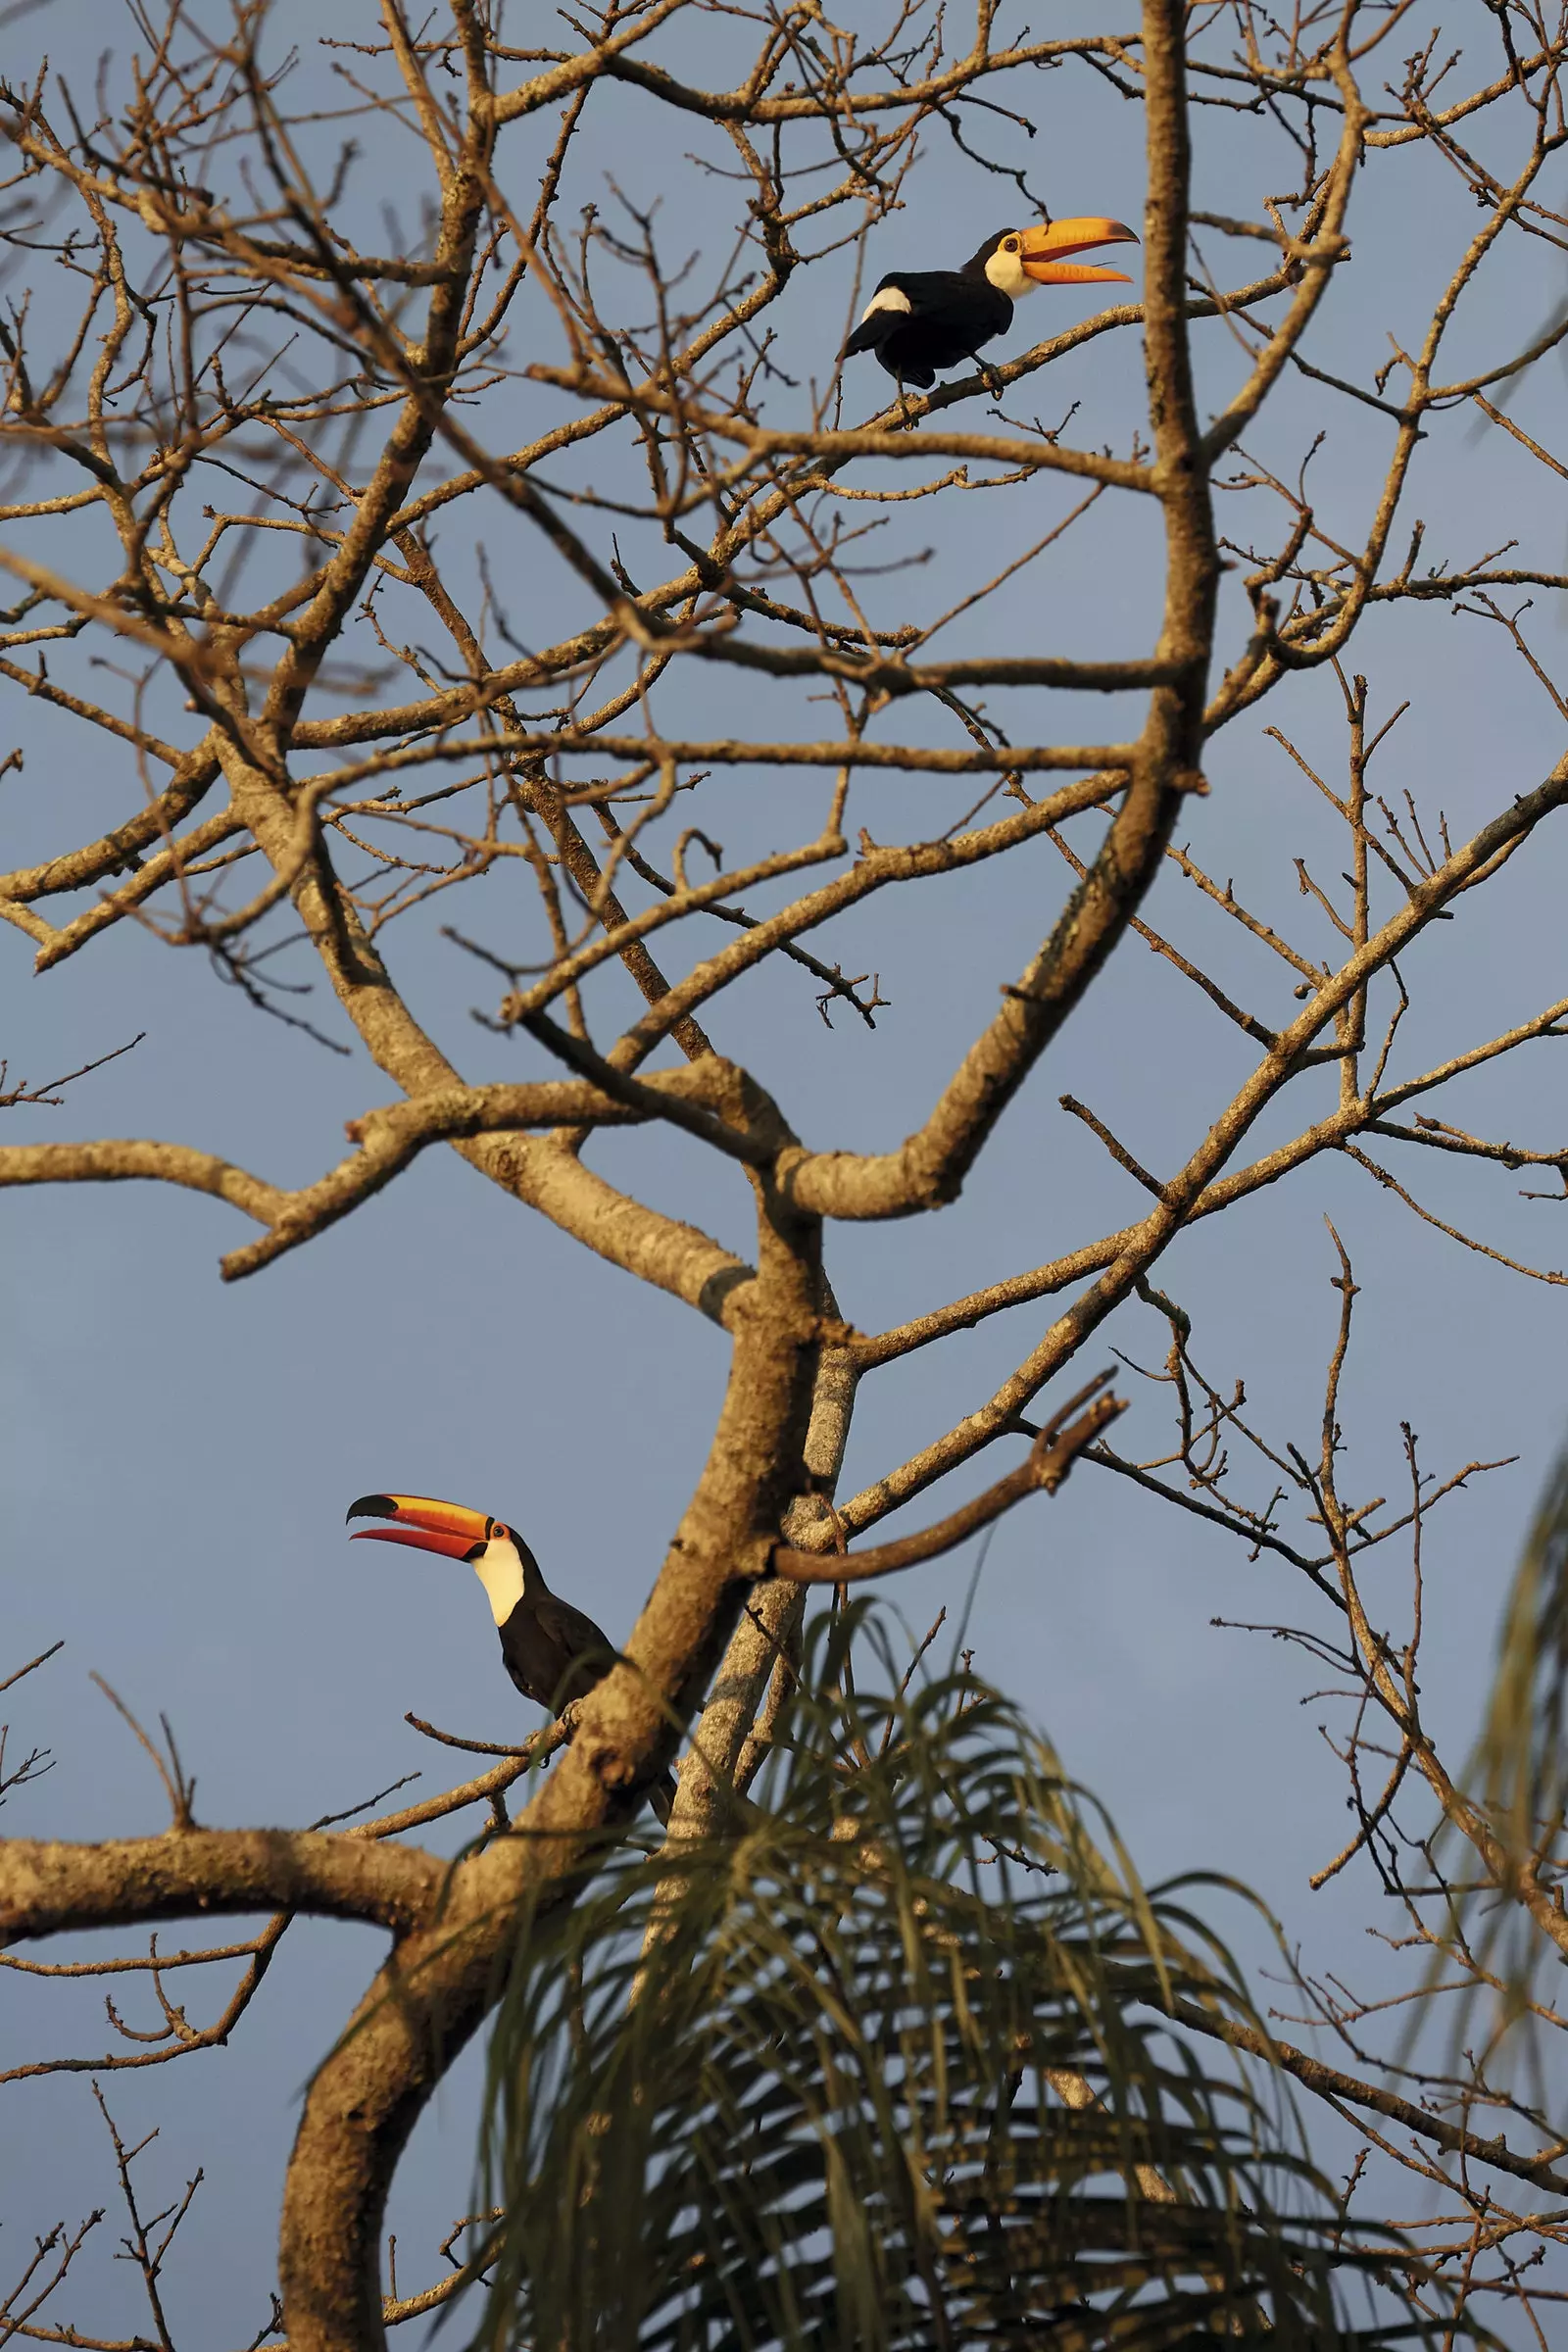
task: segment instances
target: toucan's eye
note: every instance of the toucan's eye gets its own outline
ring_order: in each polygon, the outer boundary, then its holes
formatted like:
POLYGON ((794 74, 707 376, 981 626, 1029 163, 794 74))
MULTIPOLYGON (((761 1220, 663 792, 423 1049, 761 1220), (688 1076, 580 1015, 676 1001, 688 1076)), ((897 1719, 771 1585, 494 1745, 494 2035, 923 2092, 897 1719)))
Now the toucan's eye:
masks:
POLYGON ((1016 253, 1019 249, 1019 240, 1015 237, 1010 237, 1005 240, 1004 250, 1009 253, 1016 253))
POLYGON ((492 1540, 505 1542, 511 1540, 510 1531, 505 1524, 498 1522, 492 1522, 490 1532, 492 1540))

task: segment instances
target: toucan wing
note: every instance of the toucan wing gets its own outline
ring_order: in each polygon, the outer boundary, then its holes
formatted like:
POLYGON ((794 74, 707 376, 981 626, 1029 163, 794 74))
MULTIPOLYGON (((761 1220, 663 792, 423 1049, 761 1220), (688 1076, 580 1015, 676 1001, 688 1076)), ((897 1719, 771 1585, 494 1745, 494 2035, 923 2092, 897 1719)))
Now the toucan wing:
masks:
POLYGON ((861 318, 844 347, 845 358, 868 350, 878 350, 887 337, 913 322, 927 320, 947 310, 967 291, 967 281, 951 271, 915 271, 892 273, 880 280, 861 318))
MULTIPOLYGON (((585 1613, 552 1593, 540 1599, 534 1616, 541 1635, 556 1648, 561 1660, 561 1691, 556 1703, 564 1707, 592 1689, 619 1654, 603 1630, 585 1613), (575 1673, 567 1661, 581 1661, 581 1670, 575 1673)), ((667 1771, 650 1791, 650 1801, 661 1823, 667 1823, 676 1788, 673 1776, 667 1771)))
POLYGON ((538 1601, 535 1617, 541 1636, 559 1654, 563 1670, 580 1659, 590 1672, 575 1685, 572 1695, 578 1695, 606 1673, 618 1655, 614 1644, 594 1620, 565 1600, 548 1593, 538 1601))
POLYGON ((889 275, 879 282, 865 311, 844 346, 842 356, 846 358, 869 350, 876 350, 887 335, 911 316, 912 304, 900 277, 889 275))

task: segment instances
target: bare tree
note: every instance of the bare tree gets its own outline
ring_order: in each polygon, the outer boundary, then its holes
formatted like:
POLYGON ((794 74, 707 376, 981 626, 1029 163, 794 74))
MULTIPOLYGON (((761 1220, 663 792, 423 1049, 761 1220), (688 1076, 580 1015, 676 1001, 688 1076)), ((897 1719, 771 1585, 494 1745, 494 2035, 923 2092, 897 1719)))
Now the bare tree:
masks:
MULTIPOLYGON (((231 1282, 313 1241, 442 1143, 547 1226, 724 1330, 730 1368, 706 1465, 618 1666, 569 1717, 443 1795, 373 1819, 261 1832, 200 1828, 171 1740, 169 1834, 97 1846, 0 1842, 0 1931, 11 1945, 66 1931, 263 1913, 244 1941, 59 1966, 143 1973, 162 2009, 158 2042, 101 2065, 154 2065, 229 2034, 297 1914, 376 1924, 389 1956, 311 2084, 284 2193, 280 2323, 298 2348, 364 2346, 435 2302, 379 2275, 386 2191, 411 2129, 444 2070, 501 1998, 519 1913, 547 1947, 612 1861, 683 1741, 669 1898, 728 1843, 791 1697, 806 1596, 935 1558, 1086 1459, 1289 1564, 1326 1616, 1297 1634, 1345 1679, 1358 1857, 1405 1906, 1414 1945, 1472 1991, 1504 1983, 1458 1908, 1479 1885, 1534 1943, 1568 1952, 1556 1797, 1521 1839, 1516 1797, 1444 1760, 1419 1706, 1420 1537, 1437 1500, 1412 1446, 1403 1505, 1343 1494, 1337 1397, 1355 1290, 1348 1257, 1321 1428, 1308 1448, 1254 1429, 1239 1388, 1203 1374, 1163 1260, 1189 1229, 1337 1153, 1473 1250, 1517 1262, 1416 1198, 1431 1155, 1568 1177, 1564 1148, 1491 1139, 1420 1106, 1458 1079, 1566 1032, 1568 997, 1412 1056, 1428 938, 1523 853, 1568 795, 1568 755, 1544 776, 1512 772, 1501 737, 1490 817, 1456 842, 1436 806, 1382 796, 1372 763, 1389 732, 1350 642, 1384 608, 1478 617, 1565 716, 1516 592, 1561 589, 1555 520, 1508 513, 1489 553, 1434 547, 1410 505, 1419 450, 1462 451, 1478 417, 1554 478, 1565 468, 1510 413, 1511 390, 1568 332, 1563 319, 1446 372, 1481 285, 1566 223, 1549 206, 1568 22, 1513 0, 1399 61, 1410 0, 1342 0, 1292 19, 1147 0, 1139 24, 1038 40, 910 0, 875 34, 840 27, 816 1, 616 0, 548 48, 484 0, 348 11, 296 74, 262 0, 134 10, 94 93, 58 65, 3 86, 14 294, 5 325, 5 677, 58 741, 115 774, 123 813, 100 835, 0 878, 0 912, 50 971, 129 920, 211 960, 257 1006, 331 1048, 352 1030, 388 1081, 382 1102, 345 1099, 351 1152, 293 1190, 180 1137, 3 1146, 0 1184, 154 1180, 216 1196, 260 1229, 221 1262, 231 1282), (885 244, 929 134, 953 139, 1021 220, 1042 209, 1005 141, 1076 76, 1141 110, 1147 161, 1140 295, 847 425, 842 288, 885 244), (849 1320, 849 1223, 922 1218, 953 1200, 1111 955, 1160 956, 1246 1059, 1243 1079, 1191 1103, 1185 1155, 1152 1171, 1092 1104, 1062 1098, 1150 1204, 1113 1231, 1042 1235, 1042 1262, 874 1334, 849 1320), (746 1045, 747 978, 787 963, 829 1020, 876 1020, 877 974, 856 970, 854 913, 875 895, 1047 852, 1061 864, 1037 947, 902 1144, 834 1150, 834 1102, 784 1101, 746 1045), (1345 714, 1342 773, 1271 730, 1335 835, 1322 860, 1284 862, 1282 906, 1250 907, 1182 840, 1227 730, 1314 674, 1345 714), (1356 222, 1416 165, 1443 170, 1470 198, 1420 339, 1347 376, 1326 323, 1356 222), (837 1485, 858 1382, 995 1315, 1059 1301, 1001 1386, 852 1495, 837 1485), (1128 527, 1162 549, 1150 640, 1092 659, 1036 651, 1029 589, 1051 563, 1124 564, 1128 527), (494 871, 501 888, 449 927, 500 1038, 525 1033, 539 1075, 468 1080, 414 999, 417 907, 494 871), (601 1128, 678 1129, 753 1199, 751 1260, 594 1167, 601 1128), (943 529, 1008 485, 1045 502, 1036 540, 955 596, 868 561, 866 527, 943 529), (1164 1328, 1177 1437, 1156 1461, 1115 1451, 1095 1335, 1135 1298, 1164 1328), (702 172, 711 234, 694 256, 584 159, 597 104, 634 92, 648 177, 702 172), (1102 447, 1036 377, 1069 356, 1123 377, 1141 350, 1148 415, 1102 447), (1269 421, 1298 383, 1381 429, 1378 478, 1308 470, 1319 437, 1269 421), (938 831, 873 841, 856 796, 879 772, 946 788, 938 831), (1025 1458, 916 1534, 873 1535, 892 1514, 1016 1439, 1025 1458), (406 161, 422 221, 375 223, 355 146, 367 122, 406 161), (1411 1544, 1415 1615, 1400 1636, 1363 1599, 1362 1556, 1394 1540, 1411 1544), (240 1984, 210 2027, 190 2025, 174 1972, 239 1961, 240 1984), (492 1825, 451 1868, 405 1835, 472 1806, 492 1825), (1234 158, 1235 215, 1194 206, 1194 141, 1234 158), (1190 884, 1190 937, 1154 931, 1138 908, 1167 869, 1190 884), (1048 719, 1057 696, 1117 716, 1101 740, 1057 741, 1048 719), (816 321, 806 368, 772 316, 816 321), (514 1824, 505 1794, 559 1750, 514 1824)), ((1552 2295, 1525 2267, 1559 2231, 1524 2198, 1568 2187, 1548 2108, 1494 2080, 1491 2041, 1454 2072, 1390 2053, 1353 2000, 1319 1985, 1313 2010, 1348 2045, 1338 2070, 1286 2043, 1188 1966, 1157 1988, 1166 2023, 1296 2080, 1437 2195, 1440 2218, 1408 2259, 1460 2282, 1440 2326, 1552 2295)), ((0 2315, 4 2332, 79 2343, 42 2312, 78 2240, 44 2247, 0 2315)), ((184 2206, 144 2225, 119 2137, 115 2156, 148 2292, 184 2206)), ((1095 2099, 1081 2049, 1055 2066, 1058 2104, 1095 2099)), ((1121 2166, 1160 2187, 1162 2157, 1146 2136, 1121 2166)), ((956 912, 942 952, 985 962, 956 912)))

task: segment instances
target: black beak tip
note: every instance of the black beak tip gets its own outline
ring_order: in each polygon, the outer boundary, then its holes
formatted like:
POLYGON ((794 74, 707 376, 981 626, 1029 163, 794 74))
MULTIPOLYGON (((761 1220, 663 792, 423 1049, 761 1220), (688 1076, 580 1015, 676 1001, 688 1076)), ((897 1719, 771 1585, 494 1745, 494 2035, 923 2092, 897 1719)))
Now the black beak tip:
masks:
POLYGON ((371 1494, 362 1496, 352 1503, 346 1514, 346 1523, 358 1517, 373 1517, 394 1520, 398 1515, 397 1506, 392 1497, 383 1494, 371 1494))

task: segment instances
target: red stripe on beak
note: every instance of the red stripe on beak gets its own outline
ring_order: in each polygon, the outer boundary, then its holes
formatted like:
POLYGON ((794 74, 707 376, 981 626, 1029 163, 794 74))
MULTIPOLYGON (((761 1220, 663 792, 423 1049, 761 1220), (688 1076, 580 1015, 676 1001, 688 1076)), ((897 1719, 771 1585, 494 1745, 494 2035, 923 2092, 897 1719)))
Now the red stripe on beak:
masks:
POLYGON ((485 1537, 468 1532, 409 1528, 389 1525, 357 1530, 351 1540, 367 1540, 381 1541, 464 1559, 485 1537))
POLYGON ((489 1539, 492 1523, 483 1513, 435 1498, 398 1494, 376 1494, 362 1496, 349 1508, 348 1519, 367 1518, 392 1523, 356 1531, 356 1537, 396 1543, 455 1557, 464 1557, 489 1539))

